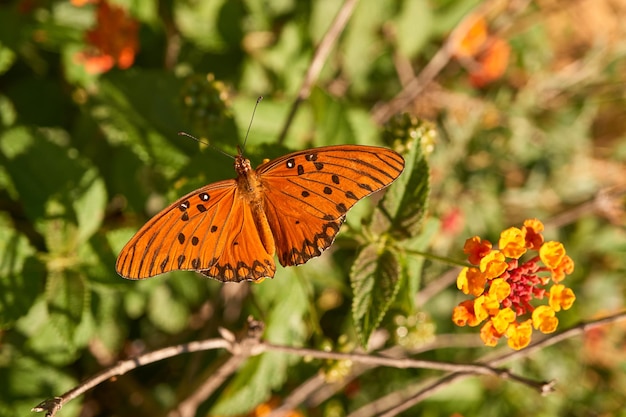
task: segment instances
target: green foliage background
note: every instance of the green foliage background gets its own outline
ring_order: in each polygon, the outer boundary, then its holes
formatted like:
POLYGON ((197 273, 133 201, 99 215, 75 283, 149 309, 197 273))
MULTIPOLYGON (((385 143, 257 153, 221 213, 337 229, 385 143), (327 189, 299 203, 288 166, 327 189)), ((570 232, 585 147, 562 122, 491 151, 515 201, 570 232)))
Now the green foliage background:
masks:
MULTIPOLYGON (((141 225, 169 202, 198 186, 234 176, 231 159, 176 134, 182 130, 203 138, 232 154, 242 142, 257 95, 266 96, 257 111, 245 151, 255 164, 288 151, 332 144, 384 144, 383 127, 373 121, 371 109, 386 104, 402 89, 407 67, 418 73, 442 46, 447 34, 480 1, 361 0, 336 43, 309 98, 302 103, 282 142, 277 141, 315 49, 342 3, 332 0, 116 1, 140 22, 140 50, 132 68, 91 76, 73 57, 85 47, 84 34, 95 22, 94 5, 77 8, 68 1, 23 0, 0 3, 0 388, 0 416, 26 415, 41 400, 58 395, 117 360, 165 346, 218 335, 217 327, 240 330, 250 314, 266 323, 265 339, 275 343, 350 351, 360 344, 358 333, 383 328, 387 346, 400 345, 409 353, 422 349, 424 358, 468 363, 489 350, 479 345, 476 329, 456 329, 450 321, 451 309, 462 299, 451 280, 437 288, 450 266, 398 251, 379 239, 382 234, 403 247, 461 259, 464 239, 476 233, 495 242, 501 229, 520 225, 525 218, 537 217, 547 223, 547 238, 563 241, 577 268, 568 283, 578 295, 573 309, 560 315, 561 327, 624 308, 626 257, 624 198, 626 183, 625 45, 619 23, 626 13, 624 1, 531 2, 522 12, 489 16, 513 48, 507 75, 485 89, 473 89, 463 68, 452 60, 408 110, 437 124, 439 138, 428 158, 432 190, 427 206, 428 168, 415 146, 405 153, 410 168, 376 210, 371 198, 355 207, 333 249, 302 267, 277 270, 276 278, 260 284, 225 285, 190 273, 176 273, 140 282, 126 281, 115 274, 114 263, 120 249, 141 225), (569 12, 588 20, 583 24, 569 19, 569 12), (430 287, 428 300, 417 291, 430 287), (369 281, 358 281, 359 273, 367 273, 369 281), (383 218, 389 210, 401 217, 383 218), (218 97, 227 91, 227 106, 218 97)), ((517 372, 539 379, 557 379, 557 393, 544 397, 509 381, 475 377, 453 385, 411 409, 406 415, 626 415, 625 326, 615 326, 559 344, 512 366, 517 372)), ((138 370, 103 385, 65 406, 59 415, 165 415, 223 362, 226 353, 214 351, 174 358, 138 370)), ((317 372, 345 374, 344 364, 308 361, 274 352, 253 358, 197 411, 197 415, 242 415, 272 395, 283 398, 317 372)), ((378 368, 365 373, 320 404, 299 410, 307 416, 344 416, 383 395, 432 375, 421 371, 378 368)))

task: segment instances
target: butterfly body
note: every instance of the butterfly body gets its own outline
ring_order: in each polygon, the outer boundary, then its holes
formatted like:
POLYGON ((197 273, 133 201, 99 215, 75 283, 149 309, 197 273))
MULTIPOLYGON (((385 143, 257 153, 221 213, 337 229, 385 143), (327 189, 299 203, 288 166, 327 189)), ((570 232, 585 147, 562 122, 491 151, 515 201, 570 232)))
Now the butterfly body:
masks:
POLYGON ((236 179, 220 181, 194 191, 176 201, 154 217, 129 241, 119 255, 116 266, 117 272, 125 278, 142 279, 173 270, 193 270, 223 282, 250 280, 254 281, 275 276, 274 254, 283 266, 302 264, 319 255, 333 243, 348 210, 360 199, 391 184, 404 169, 404 160, 399 154, 386 148, 352 145, 343 145, 318 148, 292 153, 252 169, 250 162, 239 152, 235 159, 236 179))

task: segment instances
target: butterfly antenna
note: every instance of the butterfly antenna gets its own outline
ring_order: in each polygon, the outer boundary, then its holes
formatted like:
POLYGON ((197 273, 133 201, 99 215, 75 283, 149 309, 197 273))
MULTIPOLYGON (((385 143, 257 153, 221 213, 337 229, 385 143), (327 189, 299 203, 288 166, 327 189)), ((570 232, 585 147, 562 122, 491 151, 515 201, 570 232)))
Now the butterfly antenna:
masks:
POLYGON ((205 141, 199 139, 194 136, 182 131, 177 133, 179 134, 177 135, 184 136, 185 136, 194 140, 209 147, 222 154, 230 158, 235 159, 235 157, 229 154, 209 143, 205 141))
POLYGON ((254 107, 251 119, 245 136, 241 151, 241 155, 244 152, 247 140, 251 127, 255 114, 258 104, 262 101, 263 97, 264 96, 259 96, 254 107))

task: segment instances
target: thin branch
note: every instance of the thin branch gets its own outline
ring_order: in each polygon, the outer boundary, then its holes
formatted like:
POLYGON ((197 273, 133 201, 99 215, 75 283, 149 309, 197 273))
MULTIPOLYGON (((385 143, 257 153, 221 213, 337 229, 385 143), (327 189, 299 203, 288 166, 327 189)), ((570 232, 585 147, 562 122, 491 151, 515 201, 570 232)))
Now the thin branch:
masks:
POLYGON ((309 96, 313 85, 317 80, 325 62, 333 46, 344 29, 353 12, 358 0, 345 0, 345 1, 315 51, 311 62, 303 80, 296 98, 293 103, 284 126, 278 138, 278 143, 283 143, 293 120, 301 102, 307 99, 309 96))
MULTIPOLYGON (((468 372, 454 372, 428 382, 423 382, 407 387, 400 392, 396 391, 367 404, 351 413, 348 417, 370 417, 376 415, 388 417, 393 416, 414 406, 431 394, 461 379, 476 375, 468 372)), ((494 367, 510 361, 529 356, 537 351, 565 340, 582 334, 590 329, 626 319, 626 312, 621 312, 610 316, 588 322, 583 322, 558 334, 552 335, 534 343, 522 350, 507 352, 494 357, 491 353, 480 361, 494 367), (492 356, 491 360, 486 358, 492 356)), ((554 382, 534 386, 542 395, 554 391, 554 382)))
POLYGON ((323 351, 306 348, 301 348, 263 343, 265 350, 282 352, 321 359, 348 360, 365 364, 390 367, 401 369, 415 368, 436 370, 452 372, 468 372, 477 374, 492 375, 523 382, 525 378, 512 374, 509 370, 494 368, 490 366, 482 364, 462 364, 442 362, 405 358, 393 358, 370 354, 323 351))
MULTIPOLYGON (((420 73, 406 84, 403 90, 387 103, 373 108, 371 113, 374 121, 379 124, 387 122, 393 115, 402 111, 407 108, 410 103, 430 84, 445 67, 451 59, 458 40, 464 36, 462 32, 473 26, 471 22, 479 17, 489 13, 491 9, 500 7, 500 0, 492 0, 483 2, 470 12, 466 16, 455 28, 451 33, 446 41, 420 73)), ((526 8, 530 2, 529 0, 523 0, 517 2, 515 9, 511 14, 518 14, 526 8)))
MULTIPOLYGON (((458 364, 402 358, 392 358, 369 354, 319 351, 307 348, 299 348, 266 343, 259 340, 263 330, 263 323, 250 319, 245 334, 237 338, 231 333, 222 329, 222 338, 191 342, 161 349, 143 354, 136 358, 122 361, 113 367, 107 368, 61 396, 46 400, 31 410, 38 412, 46 411, 46 416, 54 416, 64 404, 112 377, 119 376, 139 367, 184 353, 188 353, 223 348, 232 353, 233 357, 195 393, 182 403, 183 407, 179 407, 177 411, 182 415, 201 402, 201 397, 205 399, 230 375, 234 372, 243 359, 268 351, 273 351, 312 357, 320 359, 349 360, 370 366, 385 366, 399 368, 418 368, 453 372, 436 381, 413 395, 410 401, 402 401, 407 408, 419 402, 425 395, 450 383, 459 378, 477 374, 492 375, 522 383, 543 393, 551 392, 554 385, 550 382, 534 381, 512 373, 508 370, 495 368, 505 362, 528 356, 536 351, 581 334, 592 328, 626 319, 626 311, 604 318, 582 323, 561 333, 553 335, 534 343, 525 349, 506 353, 477 364, 458 364)), ((386 402, 385 397, 363 408, 380 410, 380 402, 386 402)), ((351 417, 371 415, 366 411, 363 415, 358 409, 351 417)))
POLYGON ((225 329, 219 329, 224 339, 233 343, 230 350, 233 355, 197 389, 189 396, 179 404, 177 408, 169 413, 169 417, 193 417, 196 413, 198 407, 211 396, 213 392, 231 375, 236 372, 240 365, 251 356, 257 355, 261 353, 260 340, 265 326, 260 322, 249 317, 245 334, 238 339, 231 333, 225 329))
POLYGON ((46 411, 46 417, 52 417, 66 403, 105 381, 111 378, 123 375, 128 372, 142 366, 185 353, 209 350, 223 348, 230 349, 231 345, 229 342, 223 339, 207 339, 209 340, 197 341, 173 346, 146 353, 135 358, 121 361, 89 378, 74 388, 68 391, 59 397, 55 397, 47 400, 34 407, 31 411, 40 412, 46 411))

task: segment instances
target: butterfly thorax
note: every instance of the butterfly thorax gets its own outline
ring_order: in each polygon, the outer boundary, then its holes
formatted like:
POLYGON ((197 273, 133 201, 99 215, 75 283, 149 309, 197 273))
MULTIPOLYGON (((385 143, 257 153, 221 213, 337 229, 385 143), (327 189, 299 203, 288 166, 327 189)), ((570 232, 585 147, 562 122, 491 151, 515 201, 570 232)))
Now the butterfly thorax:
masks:
POLYGON ((234 166, 237 176, 236 180, 240 191, 244 194, 251 194, 250 196, 253 200, 254 198, 253 194, 259 189, 260 183, 256 173, 251 166, 250 160, 239 155, 235 159, 234 166))

